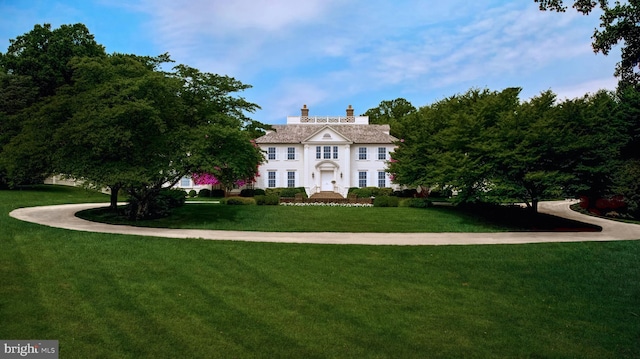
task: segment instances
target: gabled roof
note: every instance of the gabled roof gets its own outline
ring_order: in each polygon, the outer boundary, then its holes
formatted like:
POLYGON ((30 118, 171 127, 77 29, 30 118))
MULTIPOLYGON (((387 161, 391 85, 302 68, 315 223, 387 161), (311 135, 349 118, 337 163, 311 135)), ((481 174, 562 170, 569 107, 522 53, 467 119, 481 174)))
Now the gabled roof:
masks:
POLYGON ((316 142, 333 141, 353 143, 354 142, 343 134, 337 131, 336 128, 327 125, 323 126, 313 126, 319 129, 313 133, 309 136, 301 141, 302 143, 309 142, 316 142), (337 136, 338 138, 333 137, 337 136), (322 137, 319 136, 322 135, 322 137))
POLYGON ((389 125, 363 125, 359 124, 353 125, 328 125, 291 124, 287 125, 272 125, 273 131, 266 134, 256 139, 255 142, 259 144, 276 144, 280 143, 285 144, 289 143, 291 144, 304 142, 323 129, 328 128, 355 143, 378 143, 383 144, 392 143, 398 140, 397 138, 388 134, 390 130, 389 125))

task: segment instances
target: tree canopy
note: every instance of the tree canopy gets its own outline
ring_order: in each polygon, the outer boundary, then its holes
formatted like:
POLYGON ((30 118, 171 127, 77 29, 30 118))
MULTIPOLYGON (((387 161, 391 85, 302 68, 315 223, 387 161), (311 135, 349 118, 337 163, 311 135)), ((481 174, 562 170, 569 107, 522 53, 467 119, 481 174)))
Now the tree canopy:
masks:
POLYGON ((363 115, 369 117, 369 123, 374 124, 389 124, 391 128, 391 134, 395 136, 402 136, 401 119, 406 116, 416 112, 416 109, 410 102, 403 98, 396 98, 398 99, 387 101, 382 101, 377 107, 367 110, 363 115))
POLYGON ((617 114, 618 102, 614 94, 602 92, 579 99, 565 101, 558 104, 555 94, 548 90, 527 101, 519 102, 519 88, 509 88, 501 91, 494 91, 473 89, 464 94, 453 96, 424 107, 403 120, 406 131, 403 141, 399 142, 389 166, 396 183, 412 186, 447 187, 458 191, 457 202, 468 202, 504 200, 521 201, 536 211, 539 199, 567 195, 585 195, 595 197, 606 193, 612 186, 614 169, 619 163, 621 149, 627 142, 627 122, 617 114))
POLYGON ((8 74, 28 76, 38 89, 40 96, 49 96, 54 94, 56 89, 65 84, 70 84, 73 73, 69 61, 74 57, 101 57, 106 55, 104 47, 96 42, 93 36, 84 24, 63 25, 53 31, 50 24, 34 25, 33 30, 10 41, 10 45, 7 50, 0 58, 0 65, 8 74))

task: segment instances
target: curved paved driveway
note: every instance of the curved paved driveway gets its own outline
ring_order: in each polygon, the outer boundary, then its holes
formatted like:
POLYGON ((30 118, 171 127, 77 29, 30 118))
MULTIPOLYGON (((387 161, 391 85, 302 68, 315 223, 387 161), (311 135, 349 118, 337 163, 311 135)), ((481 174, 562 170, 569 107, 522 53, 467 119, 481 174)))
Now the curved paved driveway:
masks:
POLYGON ((76 212, 86 209, 104 207, 106 203, 74 204, 23 208, 12 211, 9 216, 17 219, 53 227, 73 230, 105 233, 178 238, 199 238, 211 240, 222 240, 266 242, 336 244, 391 245, 463 245, 486 244, 512 244, 556 242, 601 241, 632 240, 640 239, 640 225, 622 223, 580 214, 569 209, 570 201, 541 202, 538 207, 541 212, 594 224, 603 227, 602 232, 511 232, 489 233, 351 233, 317 232, 310 233, 294 232, 263 232, 148 228, 120 225, 111 225, 87 221, 74 216, 76 212))

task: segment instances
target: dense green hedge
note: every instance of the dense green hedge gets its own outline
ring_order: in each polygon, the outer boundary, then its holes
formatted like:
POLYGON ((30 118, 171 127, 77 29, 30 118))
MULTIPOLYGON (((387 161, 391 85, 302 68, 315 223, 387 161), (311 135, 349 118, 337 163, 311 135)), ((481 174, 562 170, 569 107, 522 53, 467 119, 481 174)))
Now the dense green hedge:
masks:
POLYGON ((411 198, 416 196, 417 194, 417 190, 415 189, 403 189, 405 190, 397 191, 393 191, 392 195, 397 197, 406 198, 411 198))
POLYGON ((399 204, 400 207, 405 207, 424 208, 430 207, 434 204, 431 201, 425 198, 408 198, 401 200, 399 204))
POLYGON ((359 198, 366 198, 382 196, 390 196, 393 192, 392 188, 366 187, 361 188, 353 187, 348 190, 348 194, 355 194, 359 198))
POLYGON ((241 189, 240 196, 243 197, 254 197, 260 195, 265 195, 265 191, 262 189, 243 189, 242 191, 241 189))
POLYGON ((211 190, 204 188, 205 189, 201 189, 198 193, 198 197, 211 197, 220 198, 225 197, 225 191, 221 189, 217 189, 211 190))
POLYGON ((373 206, 376 207, 398 207, 398 205, 400 201, 398 197, 388 196, 376 196, 373 202, 373 206))
POLYGON ((221 200, 222 205, 223 204, 230 205, 256 205, 256 201, 254 198, 236 197, 229 197, 221 200))
POLYGON ((303 198, 308 198, 306 191, 304 187, 296 187, 294 188, 267 188, 265 192, 266 192, 267 197, 269 195, 275 195, 279 197, 295 197, 296 193, 301 193, 303 196, 303 198))
POLYGON ((257 195, 253 198, 255 199, 257 205, 279 205, 279 197, 276 195, 257 195))

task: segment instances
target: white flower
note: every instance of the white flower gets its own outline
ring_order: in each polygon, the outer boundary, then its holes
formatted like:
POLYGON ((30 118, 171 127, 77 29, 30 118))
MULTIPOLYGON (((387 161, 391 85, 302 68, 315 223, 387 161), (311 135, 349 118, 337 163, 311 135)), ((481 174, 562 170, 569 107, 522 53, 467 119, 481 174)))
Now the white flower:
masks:
POLYGON ((288 202, 283 202, 279 205, 286 206, 320 206, 327 207, 325 206, 334 207, 357 207, 361 208, 372 207, 374 206, 372 204, 360 203, 338 203, 332 202, 328 203, 320 202, 298 203, 288 202))

